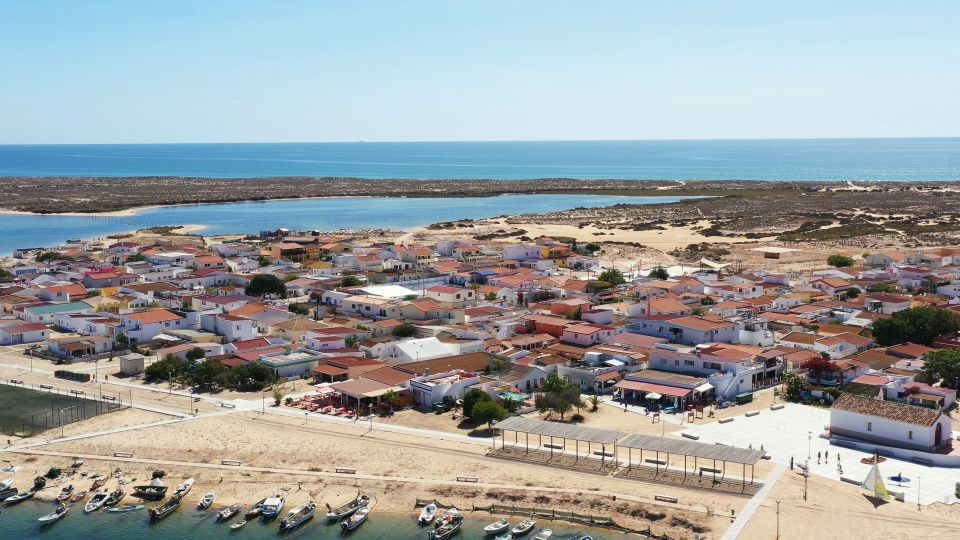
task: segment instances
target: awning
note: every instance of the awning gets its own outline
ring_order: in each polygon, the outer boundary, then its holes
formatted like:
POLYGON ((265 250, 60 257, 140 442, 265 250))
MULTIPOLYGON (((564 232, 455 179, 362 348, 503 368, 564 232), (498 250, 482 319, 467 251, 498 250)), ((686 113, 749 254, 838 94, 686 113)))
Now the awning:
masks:
POLYGON ((620 360, 614 359, 609 359, 604 361, 603 360, 603 364, 610 367, 618 367, 626 365, 626 363, 620 360))
POLYGON ((694 390, 687 388, 681 388, 658 384, 628 380, 621 380, 613 387, 627 390, 645 392, 655 392, 664 395, 678 397, 684 397, 690 394, 694 390))
POLYGON ((607 381, 614 380, 618 379, 620 375, 620 371, 609 371, 611 372, 604 373, 596 376, 594 380, 601 381, 607 381))
POLYGON ((342 376, 348 374, 348 370, 327 364, 323 364, 314 368, 313 371, 319 373, 333 377, 342 376))
POLYGON ((705 393, 715 388, 712 384, 708 383, 704 383, 694 388, 695 391, 701 393, 705 393))

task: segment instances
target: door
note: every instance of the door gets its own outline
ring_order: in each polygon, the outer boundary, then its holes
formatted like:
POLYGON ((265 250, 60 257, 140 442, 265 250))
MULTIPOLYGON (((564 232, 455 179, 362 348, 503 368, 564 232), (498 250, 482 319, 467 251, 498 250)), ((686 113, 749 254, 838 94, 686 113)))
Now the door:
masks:
POLYGON ((942 439, 942 425, 943 424, 939 423, 936 425, 935 432, 935 446, 940 446, 942 439))

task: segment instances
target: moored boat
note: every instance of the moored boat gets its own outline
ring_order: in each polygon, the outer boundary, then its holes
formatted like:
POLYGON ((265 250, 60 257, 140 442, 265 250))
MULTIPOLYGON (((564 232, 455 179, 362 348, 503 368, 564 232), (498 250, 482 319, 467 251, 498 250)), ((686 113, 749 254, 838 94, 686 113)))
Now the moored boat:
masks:
POLYGON ((239 502, 228 507, 225 507, 219 510, 217 514, 217 521, 224 521, 228 520, 233 517, 239 513, 241 507, 239 502))
POLYGON ((501 519, 484 527, 484 532, 489 535, 497 534, 506 531, 510 527, 510 523, 506 519, 501 519))
POLYGON ((514 540, 514 536, 510 533, 509 532, 505 532, 505 533, 494 537, 494 540, 514 540))
POLYGON ((164 498, 169 487, 157 484, 148 485, 134 486, 133 496, 145 500, 158 501, 164 498))
POLYGON ((61 502, 55 511, 40 517, 38 520, 41 524, 46 525, 57 521, 65 516, 69 510, 69 508, 65 503, 61 502))
POLYGON ((110 493, 104 503, 104 508, 109 508, 114 506, 120 502, 125 496, 126 492, 121 488, 118 487, 117 489, 110 493))
POLYGON ((80 491, 82 492, 75 493, 72 497, 69 498, 69 502, 77 503, 82 501, 82 500, 86 498, 88 492, 84 491, 80 491))
POLYGON ((143 509, 146 506, 142 504, 128 504, 122 506, 108 509, 108 512, 120 513, 127 512, 135 511, 143 509))
POLYGON ((432 540, 445 540, 451 537, 457 533, 461 527, 465 517, 454 508, 444 513, 434 530, 430 531, 429 538, 432 540))
POLYGON ((84 507, 84 512, 89 513, 94 512, 100 509, 104 504, 106 500, 109 496, 109 493, 104 491, 105 492, 97 492, 92 495, 88 500, 84 507))
POLYGON ((175 491, 175 495, 179 495, 184 496, 188 494, 194 484, 195 480, 194 478, 188 478, 178 485, 175 491))
POLYGON ((14 478, 8 478, 1 481, 0 482, 0 490, 4 490, 10 488, 14 482, 14 478))
POLYGON ((543 528, 532 537, 532 540, 548 540, 552 535, 552 530, 547 528, 543 528))
POLYGON ((237 530, 245 526, 248 520, 244 519, 236 522, 230 525, 230 529, 233 530, 237 530))
POLYGON ((181 505, 183 496, 177 493, 165 503, 159 506, 149 509, 148 512, 151 520, 159 520, 165 518, 178 508, 181 505))
POLYGON ((285 499, 283 495, 276 495, 278 496, 267 498, 262 505, 261 514, 264 520, 268 520, 277 517, 282 510, 285 504, 285 499))
POLYGON ((536 524, 536 520, 528 518, 522 521, 517 525, 511 529, 512 536, 521 536, 527 534, 532 531, 536 524))
POLYGON ((211 506, 215 498, 215 492, 210 492, 205 494, 197 504, 196 507, 199 510, 205 510, 211 506))
POLYGON ((418 522, 420 526, 425 526, 430 524, 434 519, 436 515, 438 508, 435 503, 428 503, 422 510, 418 518, 418 522))
POLYGON ((346 532, 352 531, 356 529, 365 522, 369 514, 370 510, 368 507, 363 507, 358 509, 347 519, 341 522, 342 529, 346 532))
POLYGON ((68 500, 72 496, 74 489, 73 485, 69 485, 63 488, 62 488, 56 499, 59 502, 64 502, 68 500))
POLYGON ((4 501, 18 494, 19 491, 18 488, 13 487, 0 490, 0 501, 4 501))
POLYGON ((280 519, 279 527, 282 532, 290 531, 296 528, 313 517, 316 506, 313 500, 292 509, 288 515, 280 519))
POLYGON ((326 514, 328 521, 338 521, 349 517, 360 508, 368 505, 369 496, 357 493, 359 494, 352 500, 336 508, 331 508, 328 503, 328 511, 326 514))
POLYGON ((245 519, 250 519, 258 517, 262 513, 262 509, 265 502, 268 498, 264 498, 259 501, 252 506, 246 511, 244 515, 245 519))
POLYGON ((25 492, 19 493, 11 497, 7 498, 5 502, 7 506, 11 506, 28 499, 32 498, 36 494, 37 490, 31 490, 25 492))

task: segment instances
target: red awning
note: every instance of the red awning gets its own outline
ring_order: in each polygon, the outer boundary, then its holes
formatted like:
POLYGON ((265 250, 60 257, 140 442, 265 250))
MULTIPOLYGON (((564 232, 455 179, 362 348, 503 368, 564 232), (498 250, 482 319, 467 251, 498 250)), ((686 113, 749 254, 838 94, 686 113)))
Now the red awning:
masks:
POLYGON ((658 384, 643 382, 628 380, 623 380, 614 385, 614 388, 618 388, 626 390, 646 392, 654 392, 668 396, 684 397, 690 394, 694 390, 687 388, 681 388, 658 384))
POLYGON ((323 364, 316 367, 313 371, 327 375, 333 377, 340 376, 348 374, 348 370, 340 368, 327 364, 323 364))

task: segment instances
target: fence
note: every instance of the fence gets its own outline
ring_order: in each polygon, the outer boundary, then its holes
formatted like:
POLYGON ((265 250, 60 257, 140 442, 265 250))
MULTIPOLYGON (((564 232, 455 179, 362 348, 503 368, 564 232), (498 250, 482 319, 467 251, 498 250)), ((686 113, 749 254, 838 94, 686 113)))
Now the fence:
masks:
POLYGON ((133 394, 104 394, 87 396, 86 390, 80 390, 55 387, 51 385, 38 385, 26 384, 18 380, 0 381, 0 433, 10 436, 29 437, 50 429, 61 427, 82 420, 129 407, 133 394))
POLYGON ((510 505, 493 504, 488 506, 473 505, 473 511, 484 511, 495 514, 519 515, 556 520, 561 520, 590 526, 607 528, 626 533, 639 535, 662 540, 671 540, 670 536, 654 534, 650 528, 643 530, 637 530, 622 526, 616 523, 611 517, 582 514, 570 511, 533 507, 510 505))

